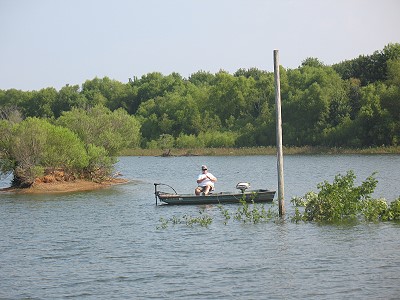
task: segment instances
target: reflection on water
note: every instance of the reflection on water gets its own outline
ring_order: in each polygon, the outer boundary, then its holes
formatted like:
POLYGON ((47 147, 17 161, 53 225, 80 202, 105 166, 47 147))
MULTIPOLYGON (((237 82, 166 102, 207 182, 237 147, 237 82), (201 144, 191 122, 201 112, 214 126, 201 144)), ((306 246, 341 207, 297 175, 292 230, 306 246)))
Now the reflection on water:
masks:
MULTIPOLYGON (((128 184, 98 191, 60 195, 22 195, 0 194, 0 298, 13 299, 56 299, 60 298, 117 299, 281 299, 304 298, 355 299, 397 298, 400 293, 399 281, 400 267, 400 224, 389 223, 334 226, 311 224, 294 224, 288 221, 254 225, 231 222, 225 227, 218 207, 207 207, 207 212, 215 218, 209 229, 179 225, 162 230, 156 230, 160 217, 182 216, 186 214, 196 216, 201 208, 194 206, 155 207, 153 182, 165 182, 181 192, 192 192, 201 164, 205 163, 218 178, 217 191, 232 191, 238 181, 250 181, 253 188, 276 188, 276 161, 274 156, 258 157, 183 157, 177 158, 141 157, 121 157, 118 167, 125 177, 134 180, 128 184)), ((376 170, 379 182, 376 194, 392 200, 400 195, 398 187, 400 156, 355 156, 285 156, 285 188, 287 212, 291 213, 290 197, 315 189, 316 184, 324 180, 332 181, 335 175, 353 168, 360 182, 376 170)), ((233 204, 225 206, 233 212, 238 206, 233 204)))

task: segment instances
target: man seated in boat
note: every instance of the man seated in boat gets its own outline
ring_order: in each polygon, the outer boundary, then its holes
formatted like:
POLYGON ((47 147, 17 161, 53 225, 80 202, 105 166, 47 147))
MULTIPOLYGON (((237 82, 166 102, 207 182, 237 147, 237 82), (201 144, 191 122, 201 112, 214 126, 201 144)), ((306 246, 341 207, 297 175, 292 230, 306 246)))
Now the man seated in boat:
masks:
POLYGON ((197 180, 198 186, 195 190, 195 194, 199 196, 202 192, 204 195, 208 195, 210 191, 214 190, 214 183, 218 180, 215 176, 208 172, 208 167, 204 165, 201 167, 202 173, 198 176, 197 180))

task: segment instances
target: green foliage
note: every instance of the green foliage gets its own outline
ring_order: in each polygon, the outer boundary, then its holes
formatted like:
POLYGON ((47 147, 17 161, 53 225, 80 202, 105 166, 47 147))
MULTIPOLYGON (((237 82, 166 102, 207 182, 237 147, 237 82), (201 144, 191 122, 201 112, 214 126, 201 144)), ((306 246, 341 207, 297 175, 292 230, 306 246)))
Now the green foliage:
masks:
POLYGON ((235 132, 224 132, 212 131, 208 131, 199 134, 198 139, 207 147, 213 148, 226 147, 233 147, 235 144, 235 142, 237 135, 235 132))
POLYGON ((197 86, 200 86, 207 85, 205 86, 212 85, 215 78, 216 77, 212 74, 208 72, 202 71, 198 71, 198 72, 191 74, 189 78, 189 81, 197 86))
POLYGON ((388 208, 384 214, 382 218, 385 221, 400 221, 400 197, 395 200, 391 202, 388 208))
POLYGON ((362 219, 375 222, 380 221, 396 220, 400 218, 400 198, 392 202, 390 207, 384 199, 375 199, 371 196, 375 189, 378 181, 374 178, 375 173, 370 176, 358 186, 355 186, 354 182, 356 178, 353 171, 348 171, 346 175, 336 175, 332 185, 326 181, 317 185, 319 192, 308 192, 302 197, 295 197, 290 200, 296 206, 292 221, 296 222, 303 221, 330 222, 357 221, 362 219), (305 207, 302 213, 299 207, 305 207))
POLYGON ((387 60, 400 59, 400 44, 396 43, 397 44, 389 44, 381 51, 376 51, 371 55, 360 55, 357 59, 349 60, 333 65, 333 68, 341 75, 343 79, 347 80, 351 78, 358 78, 363 86, 379 81, 383 81, 387 79, 387 60))
POLYGON ((133 148, 139 146, 140 136, 140 126, 138 121, 132 116, 128 115, 126 111, 122 109, 119 109, 112 112, 104 106, 96 106, 88 110, 80 109, 73 109, 68 112, 64 112, 62 116, 57 120, 57 124, 65 127, 76 133, 87 145, 92 144, 104 148, 110 156, 114 156, 121 150, 125 148, 131 147, 133 148))
MULTIPOLYGON (((359 186, 355 186, 355 181, 356 177, 353 171, 349 171, 344 175, 338 174, 334 179, 333 184, 325 181, 317 185, 319 192, 308 192, 302 197, 292 197, 291 202, 294 206, 294 212, 290 219, 296 223, 301 221, 308 222, 331 223, 355 222, 362 221, 368 222, 391 221, 400 221, 400 197, 388 204, 385 199, 375 199, 371 196, 375 189, 378 183, 373 174, 368 177, 359 186)), ((254 201, 248 202, 243 197, 240 202, 235 211, 231 212, 227 207, 221 204, 217 205, 223 219, 223 224, 227 226, 230 221, 236 221, 245 224, 255 224, 273 221, 282 220, 277 211, 277 206, 274 202, 266 209, 265 205, 254 203, 254 201)), ((174 216, 169 219, 161 217, 157 229, 166 229, 170 224, 174 225, 183 224, 190 227, 197 225, 204 227, 208 227, 213 221, 212 216, 203 209, 201 209, 198 216, 185 215, 181 217, 174 216)))
POLYGON ((67 170, 79 170, 85 168, 88 164, 88 159, 84 145, 77 135, 72 132, 68 129, 63 127, 50 125, 47 130, 47 135, 40 164, 45 167, 51 168, 52 167, 61 168, 67 170))
POLYGON ((61 170, 67 174, 75 178, 77 176, 87 178, 98 181, 101 181, 110 176, 116 160, 104 147, 91 144, 86 144, 80 139, 78 135, 67 128, 51 124, 46 119, 29 118, 19 123, 14 124, 8 121, 0 121, 0 132, 3 137, 0 142, 0 174, 6 174, 12 172, 14 173, 13 186, 26 187, 31 185, 35 179, 55 170, 61 170))
POLYGON ((141 104, 138 110, 138 116, 141 121, 143 135, 153 140, 162 134, 177 135, 177 133, 190 134, 197 134, 203 127, 201 120, 199 108, 192 96, 190 95, 181 94, 181 91, 175 91, 171 93, 167 93, 163 96, 148 101, 141 104))
POLYGON ((212 224, 213 220, 213 218, 204 210, 206 209, 201 209, 198 216, 183 215, 182 217, 173 216, 172 218, 168 219, 161 217, 159 221, 160 221, 160 225, 157 226, 157 229, 166 229, 168 226, 170 224, 174 225, 183 224, 189 227, 193 227, 193 226, 197 225, 201 227, 208 227, 212 224))
POLYGON ((123 108, 126 110, 132 110, 136 111, 137 106, 134 106, 135 99, 137 96, 137 90, 130 84, 124 84, 118 81, 105 77, 101 79, 96 77, 92 80, 87 80, 82 86, 82 96, 87 100, 87 106, 73 106, 83 108, 92 107, 102 105, 107 107, 111 110, 115 110, 119 108, 123 108))
MULTIPOLYGON (((14 115, 15 119, 26 117, 73 119, 78 125, 71 126, 85 142, 104 147, 111 155, 126 147, 158 147, 160 135, 173 136, 176 148, 201 145, 213 147, 236 146, 275 146, 275 106, 274 73, 253 68, 238 70, 232 75, 222 70, 215 74, 198 70, 187 79, 176 73, 165 75, 155 72, 144 75, 139 79, 135 77, 126 84, 106 77, 87 80, 82 85, 66 86, 57 92, 54 88, 45 88, 38 91, 25 92, 13 89, 0 92, 0 117, 13 111, 18 111, 20 115, 14 115), (122 135, 118 133, 120 126, 113 127, 111 119, 119 119, 118 124, 125 123, 122 135), (134 125, 122 114, 122 109, 139 122, 134 125), (99 107, 105 107, 110 111, 95 115, 92 111, 99 111, 99 107), (217 132, 225 134, 220 139, 208 137, 217 132), (81 117, 81 119, 70 116, 70 112, 81 117)), ((284 141, 285 146, 315 146, 342 147, 397 146, 400 139, 400 86, 400 43, 386 45, 382 50, 331 66, 325 65, 317 58, 307 57, 296 70, 280 67, 280 74, 284 141)))
POLYGON ((167 134, 163 134, 157 139, 159 140, 153 140, 147 143, 147 148, 150 149, 160 149, 164 150, 174 148, 174 140, 173 136, 167 134))
POLYGON ((2 142, 2 153, 3 157, 1 167, 1 173, 14 171, 14 185, 21 186, 28 186, 33 183, 35 178, 43 175, 43 172, 47 169, 61 168, 72 172, 80 170, 88 165, 88 157, 83 143, 76 134, 65 128, 53 125, 43 119, 29 118, 20 123, 14 124, 6 124, 2 122, 1 129, 5 134, 5 138, 2 142))
POLYGON ((13 107, 14 108, 19 108, 22 113, 22 114, 26 114, 27 110, 28 110, 27 105, 27 104, 32 96, 32 92, 26 92, 19 90, 14 89, 10 89, 0 93, 0 106, 2 109, 7 108, 13 107))
POLYGON ((241 76, 235 77, 225 72, 219 72, 215 78, 214 84, 211 88, 210 92, 210 96, 204 107, 200 107, 200 110, 208 110, 217 115, 222 122, 222 125, 229 129, 237 129, 237 126, 232 126, 238 121, 245 119, 254 117, 254 109, 259 108, 253 104, 256 104, 261 99, 260 91, 257 89, 256 82, 252 76, 248 78, 241 76), (233 122, 229 122, 229 120, 233 120, 233 122))
POLYGON ((256 129, 251 123, 247 123, 243 128, 236 139, 235 144, 235 146, 240 147, 252 147, 257 145, 256 138, 256 133, 257 133, 256 129))
POLYGON ((286 101, 282 100, 283 130, 285 134, 284 139, 285 144, 300 146, 307 145, 316 145, 320 143, 324 136, 323 132, 328 128, 334 127, 342 123, 350 113, 350 108, 342 79, 329 67, 325 67, 319 64, 308 62, 298 69, 294 70, 288 71, 288 79, 291 84, 288 92, 286 101))
MULTIPOLYGON (((248 223, 255 224, 266 222, 277 219, 278 215, 276 208, 272 203, 267 211, 264 204, 258 204, 253 201, 249 204, 243 197, 235 212, 232 212, 222 204, 217 205, 218 208, 223 218, 223 224, 226 225, 232 220, 237 221, 241 223, 248 224, 248 223)), ((158 220, 161 224, 157 225, 157 229, 166 229, 169 224, 175 225, 182 224, 191 227, 198 225, 202 227, 208 227, 213 221, 212 216, 203 209, 201 209, 198 216, 183 215, 182 217, 173 216, 169 220, 162 217, 158 220)))
POLYGON ((321 67, 325 65, 321 62, 320 62, 318 58, 309 57, 307 58, 302 62, 301 66, 317 67, 321 67))
POLYGON ((176 148, 201 148, 205 147, 205 144, 203 140, 192 134, 188 135, 184 134, 180 134, 176 139, 175 144, 176 148))
MULTIPOLYGON (((386 145, 390 145, 392 141, 398 137, 398 133, 395 133, 390 130, 391 126, 397 127, 393 123, 393 119, 388 111, 382 108, 381 100, 381 96, 387 95, 387 87, 381 83, 371 84, 361 89, 361 107, 356 119, 359 125, 360 130, 359 137, 364 145, 372 145, 377 146, 386 145)), ((399 123, 400 122, 396 122, 398 127, 399 123)))
POLYGON ((77 85, 69 86, 71 85, 67 85, 62 87, 57 96, 57 100, 53 104, 53 113, 56 118, 60 117, 63 111, 69 111, 73 108, 84 108, 88 106, 88 101, 84 95, 80 91, 80 87, 77 85))
MULTIPOLYGON (((246 202, 245 199, 241 199, 240 202, 241 205, 238 207, 236 212, 233 217, 237 221, 245 223, 251 223, 256 224, 261 222, 265 222, 277 217, 277 213, 273 206, 266 210, 264 204, 258 204, 253 201, 250 203, 246 202)), ((222 210, 221 211, 225 217, 226 223, 225 221, 225 225, 230 218, 229 212, 222 210)))
POLYGON ((50 118, 54 116, 52 109, 54 103, 57 97, 57 91, 53 88, 46 88, 39 91, 34 91, 32 96, 29 101, 26 102, 25 109, 26 107, 25 114, 26 116, 46 118, 50 118))
POLYGON ((107 151, 102 147, 96 146, 92 144, 87 145, 88 164, 85 169, 85 173, 93 180, 98 181, 102 181, 108 177, 109 177, 113 169, 114 164, 117 162, 116 158, 108 155, 107 151))
POLYGON ((384 215, 385 215, 388 208, 388 204, 387 203, 384 199, 368 199, 362 202, 362 208, 361 212, 364 217, 366 221, 371 221, 376 222, 382 219, 384 215))

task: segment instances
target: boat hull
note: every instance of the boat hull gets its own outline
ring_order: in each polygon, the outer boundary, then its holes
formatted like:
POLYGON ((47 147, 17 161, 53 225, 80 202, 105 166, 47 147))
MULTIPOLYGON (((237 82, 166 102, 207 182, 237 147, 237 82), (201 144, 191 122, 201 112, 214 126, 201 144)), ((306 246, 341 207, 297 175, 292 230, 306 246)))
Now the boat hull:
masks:
POLYGON ((157 192, 156 197, 162 202, 171 205, 198 205, 230 203, 239 203, 243 199, 247 202, 253 202, 257 203, 262 202, 272 202, 274 198, 276 192, 274 191, 262 189, 256 190, 250 190, 243 193, 228 193, 226 192, 214 193, 207 195, 202 195, 198 196, 190 194, 170 194, 161 192, 157 192))

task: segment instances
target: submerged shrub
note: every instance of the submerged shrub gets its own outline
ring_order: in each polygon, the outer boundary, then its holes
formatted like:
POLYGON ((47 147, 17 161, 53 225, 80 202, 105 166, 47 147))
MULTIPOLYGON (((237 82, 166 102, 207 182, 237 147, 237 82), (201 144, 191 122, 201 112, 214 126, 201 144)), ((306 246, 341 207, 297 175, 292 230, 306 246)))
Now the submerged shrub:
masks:
POLYGON ((375 172, 358 186, 354 184, 356 177, 353 171, 349 171, 344 176, 340 174, 335 177, 332 185, 326 181, 317 185, 319 192, 308 192, 302 197, 295 197, 290 201, 296 206, 294 215, 291 221, 316 221, 333 222, 355 220, 363 219, 367 221, 396 220, 396 218, 400 219, 400 198, 388 205, 385 199, 375 199, 371 196, 375 189, 378 182, 375 178, 375 172), (300 211, 299 207, 304 207, 304 211, 300 211))
POLYGON ((374 222, 381 220, 382 218, 385 214, 388 208, 388 206, 387 202, 383 199, 369 199, 363 202, 362 210, 362 213, 366 221, 376 221, 374 222))
POLYGON ((400 197, 397 198, 397 199, 391 202, 382 219, 386 221, 399 221, 400 219, 400 197))
MULTIPOLYGON (((268 221, 276 215, 272 211, 272 207, 265 211, 265 206, 262 204, 258 204, 253 201, 250 203, 246 202, 244 198, 240 200, 241 205, 237 209, 236 213, 235 213, 233 218, 244 223, 254 223, 254 224, 268 221)), ((224 216, 226 217, 226 212, 221 211, 224 216)))
MULTIPOLYGON (((278 218, 278 213, 273 202, 267 210, 264 204, 255 203, 253 199, 251 202, 246 202, 245 198, 241 198, 236 211, 232 212, 222 204, 218 204, 217 206, 223 218, 223 224, 227 225, 230 220, 236 221, 245 224, 256 224, 270 221, 278 218)), ((174 216, 168 219, 161 217, 159 221, 160 223, 157 227, 157 229, 166 229, 169 224, 175 225, 180 224, 184 224, 189 227, 196 225, 203 227, 208 227, 213 221, 213 217, 204 210, 206 209, 201 209, 198 216, 185 215, 181 217, 174 216)))
POLYGON ((167 228, 169 224, 175 225, 180 224, 184 224, 189 227, 194 227, 192 226, 197 225, 201 227, 208 227, 212 224, 213 220, 213 219, 209 214, 205 212, 205 209, 203 209, 199 211, 199 215, 197 216, 184 215, 181 217, 174 216, 169 219, 166 219, 162 217, 159 219, 160 225, 157 226, 157 229, 165 229, 167 228))

